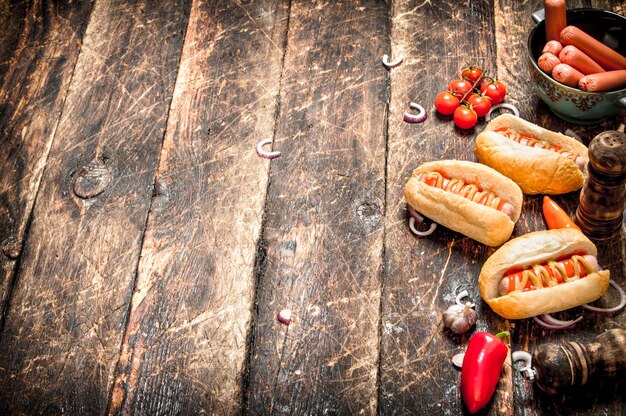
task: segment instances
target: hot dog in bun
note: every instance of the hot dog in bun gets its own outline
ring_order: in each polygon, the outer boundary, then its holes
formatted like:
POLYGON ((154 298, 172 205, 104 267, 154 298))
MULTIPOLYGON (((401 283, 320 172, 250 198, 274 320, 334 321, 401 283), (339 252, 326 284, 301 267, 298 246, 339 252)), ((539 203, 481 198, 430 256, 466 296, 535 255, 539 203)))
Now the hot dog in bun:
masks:
POLYGON ((478 136, 475 145, 475 153, 479 161, 495 169, 517 183, 525 194, 562 194, 580 189, 583 185, 588 159, 587 147, 573 138, 541 127, 513 115, 505 114, 492 120, 478 136))
POLYGON ((597 251, 595 245, 578 230, 569 228, 533 232, 511 240, 498 249, 483 265, 479 278, 479 288, 482 297, 497 314, 508 319, 521 319, 564 310, 594 301, 600 297, 607 291, 611 272, 600 270, 596 259, 597 251))
POLYGON ((474 162, 453 160, 445 160, 426 163, 415 169, 405 188, 404 194, 406 202, 417 211, 440 224, 489 246, 499 246, 510 237, 515 223, 520 215, 523 199, 522 191, 514 182, 489 167, 474 162))

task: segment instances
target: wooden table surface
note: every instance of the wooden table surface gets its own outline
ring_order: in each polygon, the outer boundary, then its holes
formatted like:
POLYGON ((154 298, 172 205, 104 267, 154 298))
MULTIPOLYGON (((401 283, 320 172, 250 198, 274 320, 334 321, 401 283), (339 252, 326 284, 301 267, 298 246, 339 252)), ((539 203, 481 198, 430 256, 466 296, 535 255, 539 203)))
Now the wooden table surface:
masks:
MULTIPOLYGON (((476 282, 482 264, 494 250, 441 226, 428 238, 415 238, 408 229, 403 187, 413 169, 424 162, 441 159, 475 160, 472 143, 486 122, 464 132, 434 110, 433 101, 465 62, 480 62, 509 87, 507 101, 516 105, 524 118, 558 132, 570 128, 588 143, 598 132, 619 127, 624 115, 587 128, 557 120, 532 90, 525 52, 526 37, 533 24, 530 14, 544 5, 540 0, 455 1, 157 0, 27 1, 0 0, 0 415, 200 414, 351 415, 464 414, 459 388, 460 372, 450 363, 474 332, 510 330, 510 350, 530 349, 543 342, 588 341, 607 329, 626 327, 626 313, 606 317, 586 312, 577 328, 557 333, 540 328, 532 320, 508 321, 498 316, 480 299, 476 282), (442 326, 441 314, 465 288, 480 315, 475 328, 464 336, 455 336, 442 326), (401 119, 411 101, 424 104, 429 114, 424 124, 406 124, 401 119), (283 156, 270 161, 256 156, 255 144, 268 136, 283 156), (406 57, 402 65, 388 72, 381 64, 383 54, 406 57), (277 322, 276 313, 286 307, 294 312, 290 326, 277 322)), ((551 397, 541 393, 515 370, 508 359, 487 415, 625 415, 625 382, 606 383, 551 397)), ((625 287, 625 238, 598 243, 600 263, 625 287)), ((527 196, 513 236, 544 228, 540 196, 527 196)), ((625 1, 568 1, 568 7, 603 7, 625 15, 625 1)), ((577 206, 578 192, 554 197, 572 216, 577 206)), ((577 309, 557 316, 570 317, 582 313, 577 309)))

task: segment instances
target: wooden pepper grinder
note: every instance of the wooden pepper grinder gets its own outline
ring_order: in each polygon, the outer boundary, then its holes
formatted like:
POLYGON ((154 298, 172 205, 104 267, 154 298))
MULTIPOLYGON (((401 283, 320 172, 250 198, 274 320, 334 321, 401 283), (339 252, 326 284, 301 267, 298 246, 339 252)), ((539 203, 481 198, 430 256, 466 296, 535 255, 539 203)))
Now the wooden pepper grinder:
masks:
POLYGON ((598 135, 590 142, 589 149, 588 178, 580 196, 580 203, 576 212, 576 221, 584 233, 591 239, 600 240, 610 239, 620 234, 622 226, 625 196, 626 168, 626 134, 622 131, 606 131, 598 135))
POLYGON ((574 386, 582 386, 593 380, 612 377, 615 381, 626 375, 626 330, 617 327, 598 336, 591 344, 581 344, 577 342, 568 342, 562 345, 552 344, 543 344, 537 347, 532 356, 537 385, 541 389, 550 394, 554 394, 563 389, 574 386))

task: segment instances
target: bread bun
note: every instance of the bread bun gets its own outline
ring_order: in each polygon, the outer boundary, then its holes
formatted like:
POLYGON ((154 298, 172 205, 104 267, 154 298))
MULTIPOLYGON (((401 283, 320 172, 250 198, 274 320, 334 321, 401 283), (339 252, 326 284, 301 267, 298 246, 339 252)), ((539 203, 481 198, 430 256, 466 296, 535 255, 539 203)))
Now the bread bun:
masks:
POLYGON ((406 185, 404 193, 406 202, 417 211, 434 221, 450 229, 461 233, 477 241, 490 246, 498 246, 505 242, 511 235, 516 221, 520 215, 523 199, 522 191, 514 182, 489 167, 474 162, 453 160, 444 160, 426 163, 415 169, 411 178, 406 185), (459 178, 468 183, 474 183, 484 190, 495 193, 514 207, 513 219, 503 212, 474 202, 467 198, 439 188, 425 184, 418 177, 425 173, 435 171, 441 173, 449 178, 459 178))
POLYGON ((561 194, 571 192, 579 189, 583 186, 588 158, 588 151, 586 146, 571 137, 548 130, 510 114, 503 114, 492 120, 478 136, 475 143, 475 153, 479 162, 488 165, 516 182, 525 194, 561 194), (494 131, 502 127, 509 127, 559 146, 564 149, 576 153, 582 157, 582 171, 575 161, 555 151, 527 146, 516 142, 494 131))
POLYGON ((479 289, 482 297, 497 314, 508 319, 521 319, 548 313, 557 312, 595 301, 607 291, 610 278, 610 271, 597 271, 575 281, 559 284, 552 287, 526 291, 514 291, 504 296, 500 296, 498 286, 505 273, 514 268, 526 268, 575 253, 583 252, 590 255, 597 256, 596 246, 579 231, 575 229, 555 229, 529 233, 509 241, 497 250, 483 265, 479 278, 479 289))

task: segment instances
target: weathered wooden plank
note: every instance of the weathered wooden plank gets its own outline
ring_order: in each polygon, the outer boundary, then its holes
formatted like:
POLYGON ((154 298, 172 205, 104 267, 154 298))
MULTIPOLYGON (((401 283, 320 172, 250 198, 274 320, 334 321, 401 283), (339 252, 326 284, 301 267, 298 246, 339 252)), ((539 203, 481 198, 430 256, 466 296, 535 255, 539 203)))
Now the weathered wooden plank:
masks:
POLYGON ((26 17, 29 6, 29 2, 25 0, 20 1, 2 0, 0 3, 0 34, 0 81, 4 82, 9 70, 14 52, 17 48, 22 33, 26 25, 26 17))
POLYGON ((79 414, 102 414, 106 409, 131 294, 170 102, 173 90, 190 4, 185 1, 170 2, 142 1, 135 2, 97 1, 93 10, 41 183, 0 343, 0 407, 10 414, 56 413, 79 414))
MULTIPOLYGON (((514 93, 517 100, 516 104, 526 119, 556 131, 564 131, 569 128, 577 133, 587 145, 599 132, 617 127, 621 121, 618 116, 601 124, 590 126, 575 126, 558 119, 538 97, 533 91, 529 80, 526 56, 526 44, 528 35, 534 24, 529 14, 543 7, 543 1, 521 2, 501 0, 495 3, 498 75, 514 93), (514 59, 510 57, 521 57, 524 59, 514 59)), ((610 384, 589 387, 553 397, 544 394, 516 372, 514 382, 517 414, 530 415, 553 414, 557 415, 578 414, 624 414, 623 397, 624 383, 610 384)), ((548 342, 560 343, 570 341, 588 342, 605 330, 626 325, 626 314, 609 317, 597 315, 578 309, 554 315, 563 319, 572 318, 582 313, 585 320, 572 330, 556 332, 541 329, 531 320, 518 321, 514 325, 512 349, 533 351, 537 345, 548 342)), ((626 287, 624 255, 624 237, 597 244, 600 264, 611 271, 612 277, 626 287)), ((517 228, 517 235, 546 228, 541 212, 542 196, 526 196, 522 220, 517 228)), ((623 12, 623 1, 571 1, 567 2, 569 8, 594 7, 623 12)), ((573 218, 578 203, 579 192, 553 197, 573 218)), ((608 299, 616 302, 609 292, 608 299)))
POLYGON ((242 373, 245 364, 255 289, 254 269, 256 246, 260 234, 270 161, 256 156, 255 146, 258 141, 273 134, 288 16, 288 1, 269 0, 244 3, 225 1, 195 1, 192 8, 157 178, 157 184, 142 250, 139 270, 109 414, 240 414, 242 404, 242 373))
POLYGON ((375 414, 378 347, 378 321, 384 209, 386 74, 379 59, 389 51, 388 6, 383 2, 363 0, 358 2, 292 1, 279 116, 274 144, 284 155, 272 162, 258 285, 258 305, 251 351, 247 412, 253 414, 375 414), (275 315, 283 308, 292 309, 294 317, 290 326, 280 325, 275 315))
MULTIPOLYGON (((456 129, 450 117, 438 115, 433 104, 436 93, 445 90, 449 82, 458 77, 458 72, 464 63, 479 63, 493 75, 495 68, 494 16, 492 2, 458 1, 437 2, 395 1, 392 10, 392 43, 394 56, 404 55, 403 65, 391 71, 391 99, 389 121, 384 289, 382 300, 382 334, 380 374, 380 413, 397 415, 422 414, 461 414, 464 408, 460 396, 460 373, 451 363, 452 356, 466 349, 469 337, 476 331, 498 332, 509 327, 481 303, 476 282, 482 263, 493 250, 441 226, 428 238, 415 238, 408 229, 403 189, 413 170, 426 161, 446 159, 476 160, 473 153, 474 138, 484 126, 482 119, 474 129, 467 131, 456 129), (465 289, 469 291, 470 299, 477 304, 479 319, 475 329, 464 336, 456 336, 443 327, 441 315, 454 301, 455 295, 465 289), (410 101, 421 103, 429 112, 429 118, 420 126, 403 123, 402 116, 410 101)), ((495 398, 485 413, 494 414, 513 414, 511 368, 507 361, 495 398)))
POLYGON ((0 225, 0 329, 17 262, 20 255, 27 225, 48 153, 77 58, 91 8, 91 2, 64 2, 35 1, 31 2, 1 2, 0 7, 0 128, 0 225))

